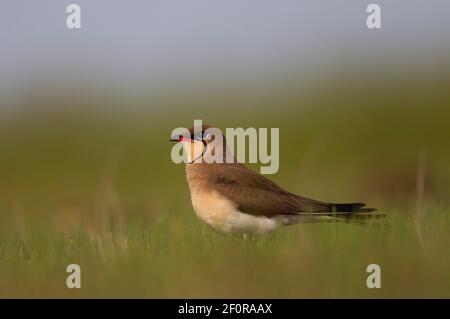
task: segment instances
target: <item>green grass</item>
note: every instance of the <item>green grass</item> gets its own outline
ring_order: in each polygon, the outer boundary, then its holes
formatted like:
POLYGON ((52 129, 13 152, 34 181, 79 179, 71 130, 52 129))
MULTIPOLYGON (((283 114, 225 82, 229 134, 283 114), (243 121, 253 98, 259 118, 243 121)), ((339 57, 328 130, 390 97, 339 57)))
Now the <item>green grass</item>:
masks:
POLYGON ((90 234, 84 227, 80 226, 65 234, 54 231, 44 234, 31 235, 25 239, 2 239, 0 245, 1 281, 0 296, 5 297, 237 297, 284 297, 288 298, 321 297, 450 297, 448 269, 450 258, 447 253, 450 225, 447 211, 429 208, 423 213, 434 217, 424 219, 422 232, 425 239, 421 246, 418 240, 415 225, 411 218, 404 217, 388 218, 390 226, 360 227, 348 224, 312 224, 287 227, 273 234, 255 241, 246 241, 217 234, 195 219, 189 208, 184 211, 166 211, 156 220, 151 223, 131 222, 123 234, 106 231, 90 234), (70 290, 65 287, 65 267, 71 263, 80 264, 82 271, 82 289, 70 290), (367 264, 378 263, 382 270, 382 289, 370 290, 365 286, 367 264))
MULTIPOLYGON (((261 98, 254 97, 248 108, 242 106, 250 101, 245 95, 215 96, 199 99, 192 97, 150 106, 153 111, 134 109, 124 112, 114 108, 88 111, 89 107, 107 103, 101 99, 80 95, 79 100, 64 96, 37 112, 31 108, 48 102, 37 99, 16 107, 23 111, 10 119, 1 119, 0 136, 0 297, 303 297, 450 297, 450 255, 448 251, 450 228, 450 213, 448 191, 450 187, 450 126, 450 99, 445 80, 440 85, 428 86, 404 80, 401 86, 370 86, 374 92, 384 92, 374 97, 363 87, 354 87, 346 83, 336 83, 303 97, 288 89, 284 93, 265 91, 261 98), (168 139, 172 129, 181 125, 191 126, 194 117, 222 127, 280 127, 280 171, 271 178, 290 190, 306 196, 334 202, 363 201, 387 214, 385 221, 389 226, 376 225, 365 227, 349 224, 304 224, 285 227, 268 236, 249 241, 218 234, 199 221, 192 209, 182 166, 171 163, 168 139), (423 149, 426 153, 426 172, 423 211, 419 226, 415 223, 417 165, 419 154, 423 149), (66 286, 66 266, 72 263, 80 264, 82 272, 82 288, 70 290, 66 286), (366 266, 372 263, 380 264, 382 272, 382 289, 366 288, 366 266), (257 104, 264 106, 255 111, 257 104)), ((126 105, 133 101, 117 101, 126 105)))

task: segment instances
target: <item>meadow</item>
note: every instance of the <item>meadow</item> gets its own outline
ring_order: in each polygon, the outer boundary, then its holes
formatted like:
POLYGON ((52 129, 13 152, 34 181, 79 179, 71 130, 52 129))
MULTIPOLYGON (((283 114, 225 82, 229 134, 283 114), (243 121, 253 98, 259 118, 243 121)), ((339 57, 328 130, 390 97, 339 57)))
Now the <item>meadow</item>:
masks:
POLYGON ((299 90, 296 81, 272 84, 268 90, 234 89, 204 93, 181 92, 154 97, 124 97, 116 92, 97 94, 80 90, 74 95, 64 91, 31 93, 14 105, 14 114, 2 115, 0 125, 0 297, 89 298, 112 297, 136 298, 199 297, 309 298, 450 297, 450 212, 449 201, 450 177, 450 73, 433 74, 417 81, 405 74, 391 74, 387 71, 362 80, 360 74, 346 77, 329 76, 315 86, 299 90), (364 201, 388 216, 367 226, 344 223, 304 224, 285 227, 270 235, 251 241, 225 236, 213 231, 197 219, 191 205, 183 167, 171 162, 169 136, 174 127, 192 125, 194 118, 221 127, 280 127, 280 171, 269 177, 289 190, 310 197, 333 202, 364 201), (73 263, 80 264, 82 273, 82 289, 66 288, 66 266, 73 263), (373 262, 381 266, 381 289, 368 289, 366 267, 373 262))

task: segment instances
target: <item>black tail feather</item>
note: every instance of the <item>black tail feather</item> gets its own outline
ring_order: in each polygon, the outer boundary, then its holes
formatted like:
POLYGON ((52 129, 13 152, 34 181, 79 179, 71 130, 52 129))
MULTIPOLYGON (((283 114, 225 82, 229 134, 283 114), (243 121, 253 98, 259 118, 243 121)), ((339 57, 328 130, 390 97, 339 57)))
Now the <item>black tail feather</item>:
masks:
POLYGON ((371 213, 377 210, 374 208, 365 208, 366 204, 362 203, 350 203, 338 204, 334 203, 330 205, 330 214, 327 214, 329 218, 336 221, 341 221, 360 224, 365 225, 369 220, 378 219, 386 217, 386 215, 384 214, 371 213))
MULTIPOLYGON (((327 210, 311 212, 299 212, 302 222, 317 222, 321 223, 326 222, 341 222, 362 225, 371 225, 371 221, 386 217, 386 215, 381 213, 373 213, 378 209, 372 208, 367 208, 365 203, 345 203, 339 204, 335 203, 327 204, 327 210)), ((383 226, 388 224, 379 224, 383 226)))
POLYGON ((329 205, 329 211, 333 213, 334 212, 338 212, 359 213, 366 213, 376 211, 376 209, 374 208, 365 208, 366 204, 362 203, 345 203, 339 204, 333 203, 329 205))

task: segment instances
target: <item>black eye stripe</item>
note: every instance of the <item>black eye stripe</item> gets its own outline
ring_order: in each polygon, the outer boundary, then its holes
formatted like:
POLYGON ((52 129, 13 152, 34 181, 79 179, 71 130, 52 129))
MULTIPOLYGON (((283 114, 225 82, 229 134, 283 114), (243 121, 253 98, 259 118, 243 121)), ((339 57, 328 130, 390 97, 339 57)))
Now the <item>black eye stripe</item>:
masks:
POLYGON ((203 132, 198 133, 195 135, 194 136, 194 132, 191 136, 192 139, 196 139, 197 138, 201 140, 206 135, 205 132, 206 131, 201 131, 203 132))

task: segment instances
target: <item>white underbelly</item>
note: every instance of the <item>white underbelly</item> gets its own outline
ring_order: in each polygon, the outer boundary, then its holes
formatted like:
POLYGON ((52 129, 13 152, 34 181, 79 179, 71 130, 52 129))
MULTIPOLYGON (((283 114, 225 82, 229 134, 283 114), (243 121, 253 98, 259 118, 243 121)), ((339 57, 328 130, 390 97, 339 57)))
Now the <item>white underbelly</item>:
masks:
POLYGON ((268 233, 276 229, 278 225, 277 220, 269 218, 265 216, 256 216, 240 212, 231 201, 221 196, 215 192, 201 193, 200 194, 193 192, 191 195, 193 207, 198 217, 203 221, 216 230, 228 234, 240 234, 255 235, 268 233))

